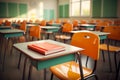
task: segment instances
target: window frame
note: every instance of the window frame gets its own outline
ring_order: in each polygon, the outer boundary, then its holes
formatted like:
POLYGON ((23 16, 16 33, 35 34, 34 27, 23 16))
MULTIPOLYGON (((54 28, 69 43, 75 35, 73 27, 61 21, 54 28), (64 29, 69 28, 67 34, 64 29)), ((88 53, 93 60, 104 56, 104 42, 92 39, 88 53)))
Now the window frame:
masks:
POLYGON ((81 2, 86 0, 80 0, 75 1, 71 2, 73 1, 71 0, 69 0, 69 6, 70 4, 69 12, 69 14, 70 12, 69 17, 91 17, 92 15, 92 0, 88 0, 90 1, 90 14, 87 16, 82 16, 81 13, 82 8, 81 7, 82 5, 81 4, 83 3, 81 2), (74 3, 77 2, 75 3, 79 2, 80 3, 80 9, 79 16, 76 16, 72 15, 72 3, 74 3))

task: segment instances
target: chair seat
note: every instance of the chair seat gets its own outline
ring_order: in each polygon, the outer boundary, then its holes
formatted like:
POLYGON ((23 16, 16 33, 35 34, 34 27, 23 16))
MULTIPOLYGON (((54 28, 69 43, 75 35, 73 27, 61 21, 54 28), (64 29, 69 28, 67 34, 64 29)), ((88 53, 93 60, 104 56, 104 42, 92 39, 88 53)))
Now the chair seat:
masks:
MULTIPOLYGON (((109 51, 112 52, 116 52, 120 51, 120 47, 116 47, 116 46, 109 45, 109 51)), ((100 49, 103 50, 107 51, 107 44, 100 44, 100 49)))
MULTIPOLYGON (((79 64, 78 64, 74 61, 69 61, 71 62, 62 63, 64 64, 59 64, 50 68, 50 69, 53 73, 54 74, 60 79, 63 80, 79 80, 80 78, 79 64)), ((83 72, 84 76, 87 76, 91 74, 92 72, 92 70, 87 68, 83 67, 83 72)))
POLYGON ((67 38, 67 40, 71 39, 71 37, 66 35, 56 35, 55 38, 57 39, 61 39, 66 40, 67 38))
POLYGON ((26 42, 26 40, 24 36, 20 36, 19 38, 19 42, 26 42))

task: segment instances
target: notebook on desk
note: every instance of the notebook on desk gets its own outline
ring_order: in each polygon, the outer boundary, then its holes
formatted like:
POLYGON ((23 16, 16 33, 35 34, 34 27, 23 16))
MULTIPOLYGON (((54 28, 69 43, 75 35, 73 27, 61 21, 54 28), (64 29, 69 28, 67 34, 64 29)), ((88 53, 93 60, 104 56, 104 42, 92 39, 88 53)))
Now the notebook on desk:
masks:
POLYGON ((55 44, 47 42, 41 42, 43 43, 39 43, 31 44, 27 46, 28 48, 29 49, 30 49, 44 55, 46 55, 58 52, 66 50, 65 49, 65 47, 55 44))

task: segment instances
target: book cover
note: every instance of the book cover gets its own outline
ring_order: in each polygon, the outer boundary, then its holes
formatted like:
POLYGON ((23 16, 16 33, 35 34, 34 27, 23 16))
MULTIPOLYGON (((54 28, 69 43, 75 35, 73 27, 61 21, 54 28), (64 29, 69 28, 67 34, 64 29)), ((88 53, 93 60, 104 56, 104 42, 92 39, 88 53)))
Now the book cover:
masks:
POLYGON ((55 44, 47 42, 44 42, 40 43, 32 44, 28 45, 28 49, 30 49, 44 55, 46 55, 54 53, 65 50, 65 47, 55 44))

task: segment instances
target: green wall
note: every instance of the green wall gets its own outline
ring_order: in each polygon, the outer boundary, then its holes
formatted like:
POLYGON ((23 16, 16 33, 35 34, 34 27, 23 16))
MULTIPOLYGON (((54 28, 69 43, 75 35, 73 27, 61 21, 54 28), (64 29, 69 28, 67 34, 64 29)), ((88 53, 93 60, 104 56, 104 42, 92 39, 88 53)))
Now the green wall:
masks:
POLYGON ((27 8, 27 4, 22 3, 18 3, 6 2, 0 2, 0 18, 4 18, 9 17, 7 18, 16 17, 27 17, 27 11, 28 13, 27 9, 28 10, 27 8))
POLYGON ((59 17, 62 18, 68 18, 69 16, 69 4, 62 4, 64 5, 59 5, 59 17))
POLYGON ((93 0, 92 4, 93 2, 92 9, 92 17, 95 17, 100 18, 98 17, 109 18, 109 17, 112 18, 117 17, 117 0, 93 0))
POLYGON ((0 2, 0 18, 7 17, 7 9, 6 11, 7 7, 7 4, 3 2, 0 2))
POLYGON ((54 14, 55 16, 54 11, 54 9, 44 9, 44 14, 43 18, 46 20, 49 20, 54 19, 54 14))

